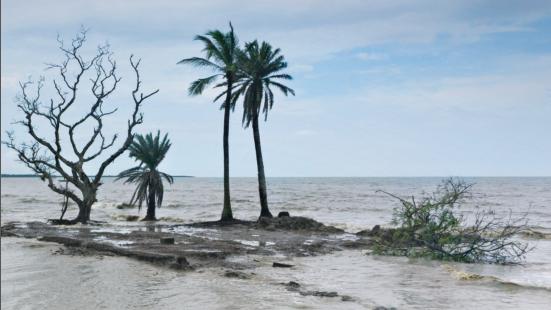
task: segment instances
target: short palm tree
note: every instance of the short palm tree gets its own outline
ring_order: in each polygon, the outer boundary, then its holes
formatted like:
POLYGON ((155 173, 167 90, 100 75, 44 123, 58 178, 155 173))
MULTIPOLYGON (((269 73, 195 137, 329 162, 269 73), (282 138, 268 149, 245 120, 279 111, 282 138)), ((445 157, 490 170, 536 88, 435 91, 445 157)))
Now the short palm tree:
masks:
POLYGON ((238 79, 236 73, 237 67, 236 63, 238 51, 238 40, 230 22, 230 31, 224 34, 219 30, 208 31, 205 35, 199 35, 194 38, 204 44, 203 52, 205 53, 205 58, 198 57, 194 57, 181 60, 178 64, 188 64, 199 67, 205 67, 211 69, 216 72, 215 74, 192 82, 188 90, 190 95, 200 95, 206 87, 210 85, 219 79, 223 79, 223 83, 218 85, 225 86, 225 90, 217 96, 214 100, 215 101, 225 96, 225 100, 221 107, 224 111, 223 147, 224 159, 224 196, 223 209, 221 217, 221 221, 228 221, 233 219, 230 197, 229 166, 229 123, 230 119, 232 91, 235 83, 238 79))
POLYGON ((159 131, 155 137, 150 133, 144 136, 137 134, 129 148, 130 153, 129 155, 141 163, 137 166, 129 169, 122 172, 118 175, 116 180, 125 179, 125 184, 131 183, 137 185, 130 202, 131 205, 138 204, 139 210, 145 200, 147 204, 147 214, 143 221, 152 221, 156 220, 155 211, 156 207, 161 207, 164 191, 163 182, 163 178, 172 185, 173 177, 165 173, 158 171, 158 166, 164 158, 170 148, 171 144, 166 133, 161 140, 159 131))
POLYGON ((235 91, 232 98, 232 102, 234 105, 238 98, 242 96, 244 110, 242 122, 246 129, 252 122, 253 135, 256 153, 261 211, 260 217, 273 217, 268 207, 265 176, 260 137, 258 115, 264 113, 265 120, 267 120, 268 111, 272 108, 274 101, 274 95, 272 88, 278 89, 285 95, 291 94, 294 95, 294 90, 280 83, 278 80, 292 80, 290 75, 282 72, 287 66, 284 56, 280 54, 280 48, 275 49, 268 43, 263 41, 260 45, 256 40, 246 44, 244 51, 239 54, 239 69, 240 79, 235 86, 235 91))

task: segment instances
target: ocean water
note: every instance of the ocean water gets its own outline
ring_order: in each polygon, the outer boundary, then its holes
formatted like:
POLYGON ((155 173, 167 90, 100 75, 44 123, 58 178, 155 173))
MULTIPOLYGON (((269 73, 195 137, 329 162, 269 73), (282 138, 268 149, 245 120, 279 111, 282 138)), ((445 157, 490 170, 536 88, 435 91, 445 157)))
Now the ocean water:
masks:
MULTIPOLYGON (((270 267, 270 261, 253 271, 256 275, 251 280, 229 279, 221 276, 222 270, 210 269, 199 272, 178 272, 119 257, 89 257, 53 255, 59 245, 18 238, 2 238, 2 291, 1 304, 3 309, 187 309, 191 308, 210 309, 368 309, 380 305, 397 307, 401 309, 458 309, 462 308, 501 309, 547 309, 551 304, 551 239, 518 236, 535 247, 522 266, 448 263, 419 259, 365 255, 362 251, 347 250, 324 256, 295 258, 293 262, 298 267, 288 270, 270 267), (343 303, 340 299, 303 296, 286 290, 280 283, 294 280, 310 290, 334 291, 353 297, 353 301, 343 303), (461 278, 462 271, 486 276, 479 280, 466 280, 461 278)), ((288 211, 293 215, 302 215, 354 232, 377 225, 391 226, 392 212, 398 202, 377 190, 382 190, 405 196, 432 192, 440 182, 441 178, 270 178, 268 182, 270 207, 273 213, 288 211)), ((498 215, 527 216, 531 229, 541 232, 547 237, 551 236, 551 178, 464 178, 474 183, 472 199, 461 208, 467 218, 479 209, 493 209, 498 215)), ((221 211, 222 178, 177 178, 173 186, 167 186, 163 207, 157 210, 157 217, 166 222, 178 223, 218 219, 221 211)), ((61 197, 53 193, 37 178, 1 178, 1 222, 43 220, 59 217, 61 197)), ((130 198, 133 188, 107 177, 99 192, 98 202, 93 208, 91 218, 108 222, 114 227, 124 227, 129 223, 121 220, 124 215, 144 215, 145 210, 130 209, 120 210, 115 207, 130 198)), ((233 178, 231 185, 234 216, 241 219, 255 219, 259 213, 256 178, 233 178)), ((76 208, 70 207, 66 219, 76 215, 76 208)))

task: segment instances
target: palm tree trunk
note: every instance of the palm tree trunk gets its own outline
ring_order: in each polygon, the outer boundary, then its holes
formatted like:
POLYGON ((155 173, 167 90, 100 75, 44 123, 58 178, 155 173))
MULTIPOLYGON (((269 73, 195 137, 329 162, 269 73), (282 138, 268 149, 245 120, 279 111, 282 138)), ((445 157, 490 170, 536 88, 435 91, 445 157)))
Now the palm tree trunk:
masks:
POLYGON ((233 219, 232 209, 231 208, 230 191, 229 168, 229 132, 230 110, 231 96, 232 80, 228 79, 227 91, 224 108, 224 118, 223 141, 224 165, 224 202, 223 209, 221 217, 221 221, 229 221, 233 219))
POLYGON ((156 221, 155 208, 156 210, 155 201, 155 192, 150 190, 147 204, 147 210, 146 217, 142 220, 145 221, 156 221))
POLYGON ((259 193, 261 206, 261 210, 260 217, 273 217, 270 211, 269 211, 267 198, 266 183, 264 168, 261 146, 258 119, 258 115, 256 112, 253 118, 252 123, 253 131, 253 135, 255 146, 257 165, 258 173, 259 193))

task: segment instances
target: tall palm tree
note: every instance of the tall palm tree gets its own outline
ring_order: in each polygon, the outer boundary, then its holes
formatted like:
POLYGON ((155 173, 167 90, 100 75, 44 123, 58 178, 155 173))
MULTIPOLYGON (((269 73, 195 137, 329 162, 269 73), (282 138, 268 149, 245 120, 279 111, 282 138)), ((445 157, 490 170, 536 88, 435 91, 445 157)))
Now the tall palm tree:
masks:
POLYGON ((171 144, 166 133, 161 141, 160 136, 160 132, 158 131, 155 137, 150 133, 144 136, 139 134, 135 136, 133 141, 129 148, 130 153, 129 155, 141 163, 137 166, 129 169, 122 172, 118 175, 116 181, 125 178, 125 184, 132 183, 137 185, 130 202, 131 206, 137 203, 140 210, 144 200, 147 204, 147 214, 143 221, 152 221, 156 220, 155 211, 156 207, 161 207, 164 191, 163 182, 163 178, 171 184, 173 183, 173 177, 165 173, 158 171, 157 167, 164 158, 170 148, 171 144))
POLYGON ((269 43, 263 41, 260 45, 256 40, 246 44, 244 51, 239 53, 239 70, 240 78, 235 87, 235 91, 232 98, 232 104, 234 105, 238 98, 242 95, 244 109, 242 123, 246 129, 252 122, 253 135, 255 147, 258 173, 259 192, 261 207, 261 212, 260 217, 273 217, 268 207, 265 176, 259 129, 259 114, 264 113, 264 119, 267 120, 268 111, 272 108, 274 101, 274 94, 271 87, 278 89, 286 96, 289 94, 295 95, 294 90, 280 83, 279 80, 292 80, 290 75, 282 72, 287 66, 284 56, 280 54, 280 48, 273 49, 269 43))
POLYGON ((229 127, 232 92, 234 85, 238 79, 236 72, 237 68, 236 61, 239 50, 237 37, 234 32, 232 24, 230 22, 230 31, 224 34, 219 30, 208 31, 205 35, 199 35, 194 38, 204 44, 203 52, 205 53, 205 58, 198 57, 194 57, 181 60, 178 64, 188 64, 199 67, 206 67, 216 72, 215 74, 192 82, 188 90, 189 94, 193 96, 201 94, 205 88, 220 78, 224 82, 218 86, 225 86, 225 90, 217 96, 214 100, 215 101, 225 96, 225 100, 220 109, 224 110, 223 144, 224 162, 224 200, 221 221, 228 221, 233 219, 230 197, 229 164, 229 127))

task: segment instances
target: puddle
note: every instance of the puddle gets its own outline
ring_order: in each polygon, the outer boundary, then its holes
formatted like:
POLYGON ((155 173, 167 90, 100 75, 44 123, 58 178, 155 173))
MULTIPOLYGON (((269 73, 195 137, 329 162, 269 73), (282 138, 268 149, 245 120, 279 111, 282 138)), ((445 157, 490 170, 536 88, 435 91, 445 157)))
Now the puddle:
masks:
POLYGON ((260 246, 260 242, 258 241, 239 240, 235 240, 233 241, 238 242, 242 244, 254 247, 256 247, 260 246))
POLYGON ((134 242, 133 241, 125 240, 111 240, 104 236, 100 236, 92 239, 94 240, 92 241, 100 242, 109 243, 116 246, 128 246, 134 244, 134 242))
POLYGON ((91 233, 103 233, 105 232, 110 233, 129 234, 134 230, 130 228, 122 228, 118 227, 120 228, 95 228, 90 230, 91 233))

